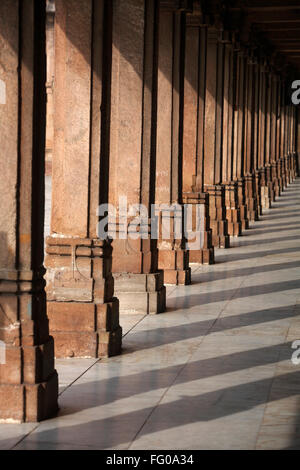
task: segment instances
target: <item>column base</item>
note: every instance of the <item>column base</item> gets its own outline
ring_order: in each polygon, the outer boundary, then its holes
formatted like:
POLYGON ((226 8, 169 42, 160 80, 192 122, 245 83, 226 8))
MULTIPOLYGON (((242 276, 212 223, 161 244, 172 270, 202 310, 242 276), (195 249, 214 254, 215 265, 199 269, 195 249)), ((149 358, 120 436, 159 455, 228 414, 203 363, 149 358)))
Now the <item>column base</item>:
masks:
POLYGON ((114 298, 114 282, 111 273, 111 262, 112 248, 109 242, 98 239, 87 239, 60 237, 48 237, 46 250, 47 254, 45 262, 47 269, 47 305, 50 331, 55 340, 56 345, 55 349, 56 357, 107 357, 119 354, 121 350, 122 330, 119 325, 119 304, 118 299, 114 298))
POLYGON ((271 199, 270 190, 269 186, 261 186, 261 196, 262 208, 265 209, 270 209, 271 207, 271 199))
POLYGON ((158 261, 159 263, 159 269, 163 270, 164 274, 164 285, 189 285, 191 282, 191 270, 189 267, 189 251, 182 249, 172 249, 168 250, 164 249, 159 249, 158 261))
POLYGON ((227 220, 223 220, 219 221, 211 221, 213 234, 212 237, 212 242, 214 247, 223 248, 230 248, 230 237, 228 233, 228 224, 227 220))
POLYGON ((164 280, 165 285, 190 285, 191 283, 191 268, 189 268, 185 270, 167 270, 169 269, 164 270, 164 274, 165 282, 164 280))
POLYGON ((249 228, 248 209, 246 204, 245 183, 245 178, 241 178, 237 180, 237 187, 238 201, 238 205, 240 212, 240 217, 242 226, 242 230, 245 230, 249 228))
POLYGON ((212 231, 212 246, 219 248, 230 248, 230 237, 228 233, 228 222, 226 218, 225 193, 225 187, 221 185, 206 185, 205 188, 209 195, 209 202, 210 224, 212 231))
POLYGON ((207 249, 196 250, 192 250, 189 252, 190 264, 196 264, 211 265, 215 263, 215 260, 214 247, 207 249))
POLYGON ((259 221, 259 213, 257 205, 257 201, 256 198, 248 198, 247 201, 248 215, 249 221, 256 222, 254 221, 259 221))
POLYGON ((241 221, 239 221, 240 216, 240 212, 239 209, 228 209, 227 207, 226 212, 226 216, 228 223, 228 234, 231 236, 235 236, 237 237, 242 235, 242 225, 241 221))
POLYGON ((164 312, 166 309, 166 290, 164 286, 164 276, 163 272, 159 272, 155 273, 143 274, 121 273, 114 273, 115 291, 120 303, 120 314, 156 314, 164 312))
POLYGON ((94 358, 115 356, 121 353, 122 330, 119 324, 119 301, 115 297, 111 302, 102 304, 71 302, 48 302, 48 314, 50 325, 50 331, 55 341, 55 355, 57 358, 78 357, 90 357, 94 358))
POLYGON ((58 411, 57 397, 58 395, 58 377, 56 371, 46 381, 36 384, 0 384, 0 423, 13 424, 11 423, 38 422, 55 417, 58 411))
POLYGON ((257 196, 256 187, 256 183, 255 179, 256 177, 254 173, 245 176, 245 187, 246 203, 248 211, 248 217, 249 221, 258 221, 259 219, 259 213, 257 196))
POLYGON ((224 185, 225 189, 226 218, 228 223, 228 234, 231 236, 242 236, 242 226, 240 216, 240 211, 238 207, 237 194, 237 187, 236 183, 232 182, 224 185))
POLYGON ((290 156, 290 170, 291 178, 292 182, 294 182, 297 176, 297 155, 294 151, 290 156))
POLYGON ((49 334, 48 319, 46 315, 46 298, 44 290, 45 282, 43 278, 44 269, 36 271, 28 271, 22 270, 8 271, 2 270, 0 274, 0 310, 1 314, 0 345, 0 422, 37 422, 54 416, 58 409, 57 399, 58 395, 58 380, 54 362, 54 340, 49 334))
POLYGON ((186 204, 192 205, 194 210, 193 217, 193 231, 196 232, 196 227, 200 225, 197 220, 197 214, 195 214, 197 206, 200 206, 202 210, 201 215, 202 219, 200 224, 201 228, 198 232, 200 243, 199 249, 195 249, 193 242, 191 243, 192 249, 189 250, 189 264, 203 264, 210 265, 215 263, 214 248, 212 242, 212 231, 210 227, 209 204, 209 194, 194 190, 194 192, 187 192, 183 193, 183 203, 186 204))
POLYGON ((263 215, 262 207, 261 194, 261 175, 260 170, 255 170, 255 189, 257 201, 257 205, 258 217, 262 215, 263 215))

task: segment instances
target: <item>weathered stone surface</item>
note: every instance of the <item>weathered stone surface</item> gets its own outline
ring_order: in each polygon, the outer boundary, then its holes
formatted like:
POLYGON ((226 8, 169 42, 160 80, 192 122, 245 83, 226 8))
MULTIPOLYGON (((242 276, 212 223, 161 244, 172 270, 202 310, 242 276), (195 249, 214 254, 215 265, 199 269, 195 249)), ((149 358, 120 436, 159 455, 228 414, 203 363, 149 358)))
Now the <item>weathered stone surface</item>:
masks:
POLYGON ((0 79, 5 85, 5 98, 0 106, 0 116, 2 129, 0 137, 0 145, 6 157, 0 160, 0 193, 2 204, 0 210, 0 339, 5 345, 5 361, 0 366, 0 420, 15 421, 39 421, 52 416, 57 412, 58 380, 54 365, 54 349, 53 340, 49 335, 43 275, 43 239, 45 116, 46 101, 45 90, 45 62, 44 58, 45 38, 44 34, 45 14, 42 2, 13 2, 4 0, 0 5, 0 79))
MULTIPOLYGON (((151 228, 150 224, 151 206, 154 202, 155 170, 155 143, 156 123, 154 114, 155 110, 155 93, 157 81, 157 64, 156 59, 157 35, 156 26, 158 10, 157 2, 146 2, 142 0, 120 0, 114 4, 112 32, 112 56, 111 111, 109 184, 109 200, 117 209, 117 217, 119 217, 119 199, 126 197, 128 206, 143 204, 148 212, 146 226, 138 225, 137 230, 145 230, 146 238, 135 239, 129 226, 133 218, 129 219, 126 228, 118 221, 115 227, 117 236, 114 242, 114 252, 112 270, 115 275, 117 295, 121 293, 119 297, 121 311, 126 312, 136 308, 143 313, 156 313, 148 306, 149 290, 139 294, 138 305, 130 305, 131 293, 139 290, 146 279, 161 277, 158 271, 158 254, 156 240, 151 239, 151 228)), ((165 305, 165 291, 162 286, 156 286, 154 297, 158 298, 156 314, 161 312, 165 305)))
POLYGON ((170 206, 168 218, 171 222, 171 239, 158 238, 158 268, 164 271, 164 278, 165 284, 190 284, 189 252, 186 250, 183 232, 177 239, 174 230, 174 220, 171 207, 175 203, 178 211, 182 210, 182 177, 181 173, 182 161, 182 145, 183 115, 182 103, 183 79, 181 71, 184 66, 182 50, 184 44, 183 39, 185 33, 181 13, 162 10, 160 14, 159 28, 158 61, 157 113, 157 129, 156 152, 157 156, 156 167, 156 204, 165 204, 170 206))

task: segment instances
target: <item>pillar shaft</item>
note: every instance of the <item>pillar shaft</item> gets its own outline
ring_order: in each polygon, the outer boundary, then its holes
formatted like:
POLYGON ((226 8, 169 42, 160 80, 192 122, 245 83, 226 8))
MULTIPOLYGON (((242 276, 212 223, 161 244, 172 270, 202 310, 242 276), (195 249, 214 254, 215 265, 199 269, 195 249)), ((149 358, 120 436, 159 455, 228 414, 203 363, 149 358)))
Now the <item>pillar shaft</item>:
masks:
POLYGON ((0 4, 0 79, 3 92, 0 107, 1 130, 0 143, 4 157, 0 162, 1 175, 0 192, 2 201, 0 223, 0 335, 1 347, 5 347, 5 363, 0 365, 0 420, 17 421, 38 421, 53 416, 57 410, 58 381, 54 365, 54 343, 49 334, 43 276, 44 272, 43 265, 44 175, 46 97, 45 92, 45 2, 30 0, 17 1, 3 0, 0 4))
POLYGON ((211 226, 213 234, 213 245, 219 247, 225 248, 229 247, 228 223, 226 219, 225 192, 224 186, 221 185, 222 179, 222 128, 223 106, 223 88, 224 66, 224 44, 219 42, 219 32, 214 28, 208 27, 207 48, 206 77, 205 113, 204 134, 204 189, 209 193, 211 226))
POLYGON ((119 354, 121 346, 121 329, 119 325, 119 310, 118 301, 114 296, 114 286, 111 271, 112 248, 109 242, 98 237, 97 226, 98 220, 97 209, 100 204, 107 202, 107 158, 108 118, 107 91, 109 83, 110 40, 109 36, 110 6, 109 2, 87 0, 83 9, 81 0, 56 0, 55 42, 55 78, 53 176, 51 228, 51 235, 47 240, 47 255, 46 259, 48 312, 51 331, 56 341, 56 355, 60 357, 72 356, 95 357, 119 354))
MULTIPOLYGON (((118 221, 116 228, 116 239, 114 243, 113 270, 115 282, 116 294, 120 300, 121 313, 159 313, 165 310, 165 293, 163 272, 158 272, 158 255, 156 239, 151 239, 150 223, 151 207, 155 201, 156 129, 157 50, 157 37, 158 9, 157 2, 142 0, 119 0, 113 3, 113 42, 112 61, 110 159, 110 178, 109 201, 118 211, 120 198, 127 198, 128 207, 142 204, 147 212, 147 217, 140 226, 140 230, 145 232, 145 237, 134 237, 132 233, 134 229, 133 225, 126 226, 118 221)), ((128 223, 133 224, 133 219, 141 212, 137 210, 135 215, 129 216, 128 223)))
POLYGON ((242 232, 242 226, 238 201, 238 188, 236 182, 233 181, 232 169, 233 165, 233 124, 234 111, 233 107, 234 89, 234 52, 233 45, 230 43, 225 44, 224 61, 224 85, 223 108, 223 137, 222 160, 222 178, 225 188, 225 194, 226 216, 228 223, 228 233, 232 236, 240 236, 242 232))
POLYGON ((170 239, 160 237, 158 242, 159 252, 159 269, 164 270, 165 282, 169 284, 190 284, 189 254, 185 247, 184 233, 177 234, 175 228, 175 218, 182 215, 182 153, 184 72, 185 14, 180 11, 176 11, 168 2, 161 2, 159 26, 157 108, 157 143, 156 148, 157 152, 156 171, 156 204, 166 204, 170 209, 163 212, 160 219, 161 225, 170 224, 170 239))
POLYGON ((204 127, 205 95, 206 44, 207 36, 207 27, 199 24, 202 18, 189 15, 187 17, 186 42, 184 91, 184 116, 183 139, 183 202, 187 204, 202 204, 204 208, 203 234, 199 239, 199 249, 194 249, 190 251, 190 263, 209 264, 214 264, 214 248, 212 244, 212 232, 210 228, 209 207, 209 200, 208 195, 203 192, 204 127), (197 65, 195 67, 195 57, 197 65))
POLYGON ((248 215, 246 202, 245 183, 244 172, 245 174, 245 163, 246 151, 245 138, 246 106, 245 106, 247 82, 246 65, 246 56, 243 50, 239 49, 236 54, 235 81, 236 79, 235 94, 235 110, 234 117, 235 121, 234 128, 234 154, 233 163, 234 167, 233 172, 234 179, 238 187, 238 205, 240 212, 240 216, 242 224, 242 229, 247 229, 249 225, 248 215))
POLYGON ((257 221, 259 213, 256 185, 256 176, 255 172, 256 168, 256 143, 257 135, 256 131, 257 121, 256 123, 257 116, 256 109, 257 101, 255 64, 252 56, 248 56, 246 64, 246 80, 245 113, 245 124, 244 167, 245 189, 245 200, 248 212, 248 218, 252 221, 257 221))

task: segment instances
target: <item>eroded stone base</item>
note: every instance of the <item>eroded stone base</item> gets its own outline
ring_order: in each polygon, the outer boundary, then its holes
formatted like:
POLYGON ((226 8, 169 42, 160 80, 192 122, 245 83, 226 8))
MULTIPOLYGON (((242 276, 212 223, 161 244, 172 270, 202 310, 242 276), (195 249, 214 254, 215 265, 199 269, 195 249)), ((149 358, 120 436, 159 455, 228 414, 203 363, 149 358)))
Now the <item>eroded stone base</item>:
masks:
POLYGON ((121 273, 114 273, 115 291, 120 303, 120 313, 123 314, 129 313, 144 314, 156 314, 164 312, 166 308, 166 290, 164 286, 164 276, 163 272, 159 272, 155 273, 143 274, 121 273))
POLYGON ((190 264, 205 264, 210 265, 215 263, 214 249, 213 247, 209 249, 195 250, 191 250, 189 254, 190 262, 190 264))
POLYGON ((218 185, 206 185, 205 188, 209 195, 209 206, 210 222, 210 226, 212 230, 212 243, 214 247, 221 248, 230 248, 230 238, 228 232, 228 222, 226 218, 225 194, 225 190, 224 186, 218 185))
POLYGON ((48 302, 48 314, 50 325, 50 331, 55 341, 55 354, 57 358, 70 357, 108 357, 120 354, 121 350, 122 334, 122 330, 119 324, 119 301, 115 297, 112 302, 101 304, 73 302, 48 302))
POLYGON ((56 416, 58 409, 57 401, 58 391, 58 377, 55 370, 52 375, 44 382, 36 384, 0 384, 0 418, 2 422, 16 422, 20 423, 25 422, 37 422, 56 416))

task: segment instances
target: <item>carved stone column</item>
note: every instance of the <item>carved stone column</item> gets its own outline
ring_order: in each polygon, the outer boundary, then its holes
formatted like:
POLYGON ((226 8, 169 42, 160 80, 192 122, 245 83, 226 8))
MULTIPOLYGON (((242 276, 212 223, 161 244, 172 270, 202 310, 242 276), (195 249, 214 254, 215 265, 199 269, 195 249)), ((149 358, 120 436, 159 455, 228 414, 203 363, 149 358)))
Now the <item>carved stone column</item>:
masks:
POLYGON ((203 233, 199 240, 201 244, 198 249, 190 250, 190 263, 209 264, 214 264, 214 248, 212 244, 212 232, 210 227, 209 206, 209 196, 203 190, 204 134, 205 86, 207 27, 204 23, 203 15, 200 9, 187 16, 185 71, 184 90, 184 118, 183 141, 183 203, 188 204, 203 205, 203 233))
POLYGON ((246 203, 248 210, 248 220, 255 221, 259 220, 259 207, 256 188, 256 176, 255 172, 257 168, 257 122, 258 88, 255 59, 252 54, 247 57, 246 68, 246 85, 245 108, 245 113, 244 164, 245 189, 246 203))
POLYGON ((282 185, 283 189, 287 187, 286 164, 286 156, 285 158, 286 152, 286 113, 285 92, 286 82, 284 79, 282 82, 282 91, 281 116, 281 129, 280 134, 281 132, 280 153, 280 170, 282 181, 282 185))
POLYGON ((226 218, 225 189, 222 185, 222 124, 223 96, 224 52, 224 44, 219 41, 219 33, 217 29, 210 27, 208 28, 207 49, 206 82, 205 111, 204 136, 204 190, 209 193, 209 201, 211 225, 213 236, 213 243, 214 247, 227 248, 231 245, 228 232, 228 222, 226 218))
POLYGON ((235 71, 235 57, 236 53, 233 45, 230 40, 228 33, 224 37, 225 48, 224 53, 224 86, 223 109, 223 121, 222 119, 223 133, 222 162, 222 179, 225 189, 225 194, 226 216, 228 223, 228 233, 232 236, 240 236, 242 233, 242 225, 238 197, 238 186, 233 177, 233 147, 234 125, 234 104, 235 82, 234 69, 235 71))
POLYGON ((236 86, 235 109, 235 122, 234 145, 234 175, 238 190, 238 203, 243 230, 248 229, 249 227, 248 211, 246 203, 246 193, 244 172, 245 162, 245 147, 244 143, 245 133, 245 102, 246 92, 245 94, 246 86, 246 56, 245 52, 241 47, 237 47, 236 68, 236 86))
POLYGON ((175 216, 183 216, 182 195, 182 148, 183 114, 184 68, 185 14, 178 9, 186 2, 180 2, 160 1, 160 8, 158 58, 157 116, 157 136, 156 149, 157 153, 156 170, 156 205, 164 204, 167 208, 161 215, 160 219, 161 225, 170 224, 170 237, 166 240, 161 235, 158 241, 159 256, 158 263, 159 269, 163 270, 166 284, 190 284, 189 253, 186 249, 184 233, 175 234, 175 216))
POLYGON ((278 159, 277 150, 277 134, 278 130, 277 123, 278 110, 279 90, 279 81, 277 75, 272 74, 271 79, 272 92, 271 113, 271 176, 273 184, 275 197, 279 197, 281 193, 280 182, 278 176, 277 157, 278 159))
POLYGON ((51 417, 57 412, 58 378, 54 366, 54 340, 49 334, 46 305, 43 258, 44 180, 45 135, 46 100, 45 87, 46 72, 45 55, 45 1, 24 0, 19 2, 4 0, 0 4, 0 75, 1 93, 0 116, 1 124, 0 143, 2 154, 0 161, 0 193, 1 197, 0 220, 0 334, 1 361, 0 366, 0 422, 35 422, 51 417))
POLYGON ((46 0, 46 47, 47 69, 46 89, 47 93, 47 108, 46 131, 46 145, 45 168, 45 175, 51 175, 52 169, 53 136, 54 125, 53 118, 53 114, 54 70, 54 32, 55 10, 55 5, 53 0, 46 0))
POLYGON ((109 201, 117 210, 118 214, 122 219, 120 203, 121 198, 127 198, 128 208, 136 206, 135 215, 128 213, 128 225, 124 226, 120 217, 116 226, 116 238, 113 244, 114 250, 112 269, 115 282, 115 292, 119 299, 121 313, 138 313, 151 314, 160 313, 165 310, 165 292, 163 271, 158 269, 158 258, 157 241, 151 238, 151 207, 155 201, 156 131, 157 50, 157 40, 159 15, 157 2, 142 0, 117 0, 113 5, 113 27, 112 76, 111 95, 112 99, 111 112, 109 194, 109 201), (134 216, 143 216, 139 224, 134 227, 134 216), (148 215, 143 215, 138 207, 139 203, 143 205, 148 215), (140 237, 135 229, 139 230, 140 237))
POLYGON ((120 354, 122 330, 119 325, 119 302, 114 296, 114 284, 111 272, 112 250, 110 242, 98 237, 97 225, 99 220, 97 213, 99 204, 107 202, 107 180, 108 110, 109 62, 111 42, 109 36, 111 12, 109 2, 87 0, 83 9, 81 0, 56 0, 55 45, 55 118, 53 164, 51 235, 47 240, 47 294, 50 328, 56 342, 56 357, 100 357, 120 354))
POLYGON ((266 144, 267 136, 266 125, 267 121, 266 119, 267 89, 267 76, 265 60, 262 58, 260 65, 260 84, 259 107, 259 148, 258 155, 259 165, 260 179, 261 201, 262 209, 271 208, 271 195, 270 188, 268 184, 267 172, 266 167, 266 144))
POLYGON ((266 84, 266 133, 265 156, 265 163, 266 179, 266 183, 269 189, 271 203, 275 201, 275 197, 274 182, 272 172, 272 144, 273 140, 272 131, 272 113, 273 93, 274 93, 272 85, 273 85, 273 75, 271 70, 269 66, 267 67, 266 84))
POLYGON ((281 143, 282 137, 281 130, 282 124, 281 119, 282 115, 281 113, 283 96, 284 90, 282 86, 282 81, 280 76, 277 77, 278 83, 278 95, 277 99, 276 120, 276 175, 278 183, 280 193, 282 192, 284 187, 281 169, 281 143))

